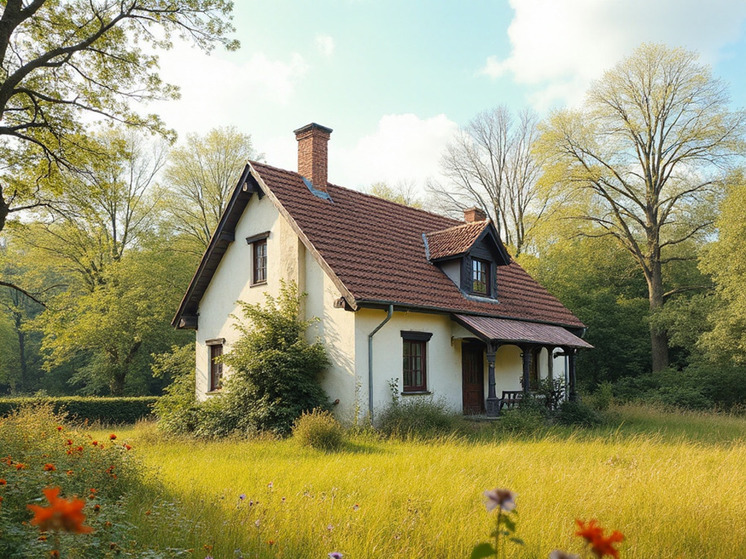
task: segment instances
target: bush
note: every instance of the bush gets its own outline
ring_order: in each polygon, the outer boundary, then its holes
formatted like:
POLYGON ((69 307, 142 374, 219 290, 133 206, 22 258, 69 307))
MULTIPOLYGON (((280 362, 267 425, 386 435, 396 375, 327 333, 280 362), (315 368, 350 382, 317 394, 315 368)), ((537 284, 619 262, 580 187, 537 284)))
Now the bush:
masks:
POLYGON ((564 425, 591 427, 601 424, 602 420, 601 416, 593 409, 585 403, 578 401, 567 401, 560 405, 556 418, 557 422, 564 425))
POLYGON ((499 430, 517 434, 532 434, 546 426, 547 420, 548 409, 545 404, 531 397, 526 397, 521 400, 517 408, 502 411, 498 425, 499 430))
POLYGON ((158 428, 167 433, 179 435, 191 433, 197 428, 198 420, 198 406, 196 400, 195 349, 193 343, 183 347, 173 346, 170 352, 153 355, 152 371, 155 377, 172 379, 170 384, 164 388, 164 395, 153 405, 153 410, 158 419, 158 428))
POLYGON ((600 384, 592 395, 586 398, 586 401, 590 407, 598 411, 607 411, 613 402, 613 384, 607 381, 600 384))
POLYGON ((304 446, 309 446, 316 449, 327 451, 336 451, 342 447, 344 440, 344 429, 329 411, 314 409, 311 413, 306 412, 299 418, 295 420, 293 427, 293 436, 304 446))
POLYGON ((133 455, 129 445, 114 434, 98 441, 64 423, 64 417, 54 412, 51 403, 41 405, 21 407, 0 421, 0 446, 2 453, 0 464, 0 499, 0 557, 33 558, 58 556, 91 559, 104 557, 103 549, 111 550, 111 556, 126 558, 147 556, 153 559, 174 556, 186 550, 172 550, 168 552, 146 551, 135 541, 133 525, 125 520, 126 504, 130 496, 142 489, 143 465, 133 455), (47 508, 49 504, 43 490, 58 487, 60 498, 71 501, 77 498, 84 518, 77 521, 92 530, 90 534, 55 532, 42 536, 39 528, 28 523, 33 514, 26 507, 31 504, 47 508))
POLYGON ((416 397, 408 398, 402 402, 395 401, 378 414, 376 422, 378 429, 389 437, 405 437, 409 436, 422 437, 430 437, 450 434, 458 431, 461 424, 462 418, 450 410, 443 401, 436 400, 431 397, 416 396, 416 397))
POLYGON ((72 420, 93 422, 98 421, 105 424, 132 424, 151 415, 153 406, 158 402, 158 397, 91 397, 67 396, 65 397, 46 397, 4 398, 0 399, 0 417, 26 406, 49 405, 54 413, 65 414, 72 420))

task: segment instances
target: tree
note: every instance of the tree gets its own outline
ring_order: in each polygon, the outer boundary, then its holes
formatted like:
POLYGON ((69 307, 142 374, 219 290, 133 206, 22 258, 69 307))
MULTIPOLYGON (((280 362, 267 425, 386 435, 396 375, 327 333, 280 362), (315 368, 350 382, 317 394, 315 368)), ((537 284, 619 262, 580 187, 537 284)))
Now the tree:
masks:
MULTIPOLYGON (((698 63, 696 53, 645 43, 628 58, 609 71, 590 89, 584 109, 555 112, 543 128, 540 151, 551 159, 546 176, 554 181, 554 192, 574 196, 580 210, 575 217, 589 222, 595 230, 587 234, 612 236, 633 256, 647 283, 650 314, 660 311, 669 295, 692 286, 677 286, 668 292, 664 290, 663 267, 671 262, 696 258, 696 254, 686 253, 681 249, 685 243, 703 238, 711 228, 718 191, 717 180, 721 167, 743 151, 745 113, 729 111, 726 87, 711 75, 709 68, 698 63)), ((666 331, 653 326, 650 330, 653 372, 665 369, 669 361, 666 331)))
POLYGON ((542 218, 547 207, 546 198, 537 187, 537 181, 540 175, 540 162, 532 151, 532 146, 537 136, 537 117, 533 112, 526 110, 519 114, 517 123, 506 106, 479 113, 448 146, 441 159, 441 172, 447 180, 445 184, 430 182, 429 189, 445 210, 451 213, 461 212, 464 208, 476 205, 491 216, 503 241, 514 249, 516 254, 523 252, 530 243, 532 230, 542 218))
POLYGON ((187 248, 199 257, 204 253, 243 168, 248 160, 263 157, 255 151, 250 136, 239 132, 235 127, 214 128, 203 137, 193 134, 187 135, 186 144, 171 151, 165 177, 169 190, 164 206, 175 232, 181 233, 188 239, 187 248))
POLYGON ((82 148, 77 142, 95 119, 121 122, 163 133, 167 131, 156 115, 143 117, 130 107, 130 102, 174 98, 179 94, 176 88, 162 82, 158 75, 157 51, 170 48, 174 35, 190 40, 199 48, 210 50, 216 42, 234 50, 239 43, 227 39, 225 35, 233 29, 229 21, 232 4, 229 0, 192 0, 188 1, 136 0, 117 2, 110 0, 5 0, 0 18, 0 158, 3 170, 0 174, 0 231, 4 228, 8 214, 47 203, 46 194, 37 179, 46 175, 56 165, 70 166, 70 154, 82 148), (24 172, 34 171, 31 180, 19 181, 24 172))
POLYGON ((377 182, 372 184, 368 189, 368 193, 374 196, 400 204, 423 210, 424 205, 421 199, 417 196, 416 187, 416 183, 412 181, 399 181, 392 187, 385 182, 377 182))

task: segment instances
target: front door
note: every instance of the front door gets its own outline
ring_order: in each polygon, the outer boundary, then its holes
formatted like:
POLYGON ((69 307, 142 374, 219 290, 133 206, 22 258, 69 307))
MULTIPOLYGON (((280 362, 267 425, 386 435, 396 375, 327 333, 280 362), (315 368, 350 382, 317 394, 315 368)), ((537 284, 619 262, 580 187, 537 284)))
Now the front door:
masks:
POLYGON ((466 415, 474 415, 484 413, 484 372, 483 357, 484 345, 477 343, 465 343, 462 344, 462 380, 463 402, 463 413, 466 415))

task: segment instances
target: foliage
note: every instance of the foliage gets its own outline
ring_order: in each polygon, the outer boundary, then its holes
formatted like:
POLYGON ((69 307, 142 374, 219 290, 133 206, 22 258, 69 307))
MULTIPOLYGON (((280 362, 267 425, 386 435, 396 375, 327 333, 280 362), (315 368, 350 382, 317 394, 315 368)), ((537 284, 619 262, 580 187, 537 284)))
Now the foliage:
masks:
MULTIPOLYGON (((0 535, 0 554, 4 557, 32 558, 58 556, 86 559, 105 557, 142 557, 145 549, 134 541, 132 524, 125 519, 123 505, 142 481, 143 467, 133 456, 130 445, 113 433, 94 440, 90 434, 70 428, 61 416, 54 413, 50 405, 22 407, 0 421, 0 444, 4 455, 0 467, 0 535), (61 508, 56 514, 89 528, 90 534, 79 534, 53 530, 43 533, 28 521, 32 517, 26 505, 48 507, 42 492, 55 487, 60 490, 61 497, 80 509, 80 515, 73 519, 70 508, 61 508)), ((155 558, 173 556, 177 553, 152 551, 149 556, 155 558)))
POLYGON ((223 358, 232 371, 224 385, 224 394, 220 401, 225 412, 226 421, 233 421, 233 428, 241 432, 270 431, 280 434, 289 434, 294 420, 305 412, 317 408, 328 409, 327 395, 319 384, 319 377, 328 364, 325 350, 321 342, 309 343, 305 338, 306 329, 313 321, 300 319, 301 297, 295 284, 283 282, 277 299, 266 293, 265 305, 239 302, 246 322, 236 324, 241 336, 223 358))
POLYGON ((197 418, 195 359, 195 347, 193 343, 180 347, 174 345, 169 352, 153 355, 152 371, 155 377, 170 379, 170 383, 164 389, 164 393, 153 406, 153 410, 158 419, 158 426, 162 431, 172 434, 186 434, 192 432, 196 428, 197 418))
POLYGON ((500 418, 497 427, 501 432, 519 435, 530 435, 538 432, 547 425, 547 410, 543 405, 531 398, 526 398, 518 407, 501 411, 500 418))
POLYGON ((538 135, 536 114, 528 110, 521 112, 516 120, 506 107, 501 106, 477 115, 450 143, 441 157, 441 172, 447 180, 446 184, 432 182, 428 188, 445 210, 453 213, 469 206, 477 206, 491 216, 501 238, 519 254, 529 248, 532 240, 532 231, 542 219, 547 206, 547 196, 537 188, 541 162, 531 148, 538 135))
POLYGON ((77 139, 87 131, 95 119, 116 121, 162 133, 166 132, 159 118, 154 115, 143 117, 130 107, 130 102, 176 98, 178 89, 162 82, 158 74, 158 51, 169 49, 175 37, 187 39, 203 50, 210 50, 216 42, 237 49, 238 43, 225 37, 233 29, 229 22, 232 3, 226 0, 201 0, 164 3, 154 0, 123 3, 74 1, 66 2, 10 0, 4 3, 0 44, 3 78, 0 88, 0 132, 3 139, 0 159, 4 171, 0 179, 0 231, 4 228, 9 213, 44 202, 49 186, 35 180, 46 176, 55 165, 71 165, 70 156, 80 148, 77 139))
POLYGON ((0 398, 0 417, 13 413, 28 407, 42 405, 47 406, 57 414, 65 414, 76 421, 89 423, 98 422, 105 424, 132 424, 141 419, 149 416, 152 412, 152 408, 159 398, 154 397, 124 397, 112 398, 73 396, 66 396, 62 397, 32 397, 0 398))
MULTIPOLYGON (((544 179, 551 185, 557 203, 572 209, 576 217, 592 227, 587 234, 613 237, 632 255, 647 284, 650 310, 652 315, 664 306, 663 268, 666 263, 694 257, 685 247, 691 242, 703 240, 710 230, 719 190, 717 180, 720 166, 743 153, 746 112, 730 112, 726 87, 712 76, 709 68, 698 63, 695 53, 645 43, 596 83, 589 92, 587 103, 581 111, 556 111, 544 127, 539 150, 551 161, 544 179)), ((666 332, 651 327, 652 371, 664 370, 669 364, 666 332)))
POLYGON ((250 136, 242 133, 233 127, 221 127, 210 130, 204 137, 189 133, 184 144, 172 150, 169 156, 169 163, 164 176, 169 191, 162 203, 170 225, 183 239, 184 250, 191 250, 200 258, 206 248, 239 177, 247 161, 259 159, 263 156, 257 153, 250 136))
POLYGON ((461 425, 462 418, 447 407, 444 401, 424 396, 404 398, 401 402, 395 401, 376 414, 375 424, 378 429, 387 436, 396 438, 419 437, 428 438, 453 434, 461 425))
POLYGON ((567 401, 560 405, 556 418, 558 423, 564 425, 570 425, 588 427, 599 425, 603 422, 600 415, 589 406, 581 401, 567 401))
POLYGON ((607 411, 613 402, 613 383, 606 381, 599 385, 594 393, 583 400, 592 408, 597 411, 607 411))
POLYGON ((420 209, 424 209, 424 205, 422 200, 417 195, 416 183, 412 181, 401 181, 396 183, 393 187, 384 182, 379 182, 373 183, 369 188, 367 192, 373 196, 411 207, 420 209))
POLYGON ((299 441, 301 445, 329 452, 338 450, 343 446, 345 433, 343 428, 330 411, 315 409, 310 412, 306 412, 294 421, 292 433, 295 439, 299 441))

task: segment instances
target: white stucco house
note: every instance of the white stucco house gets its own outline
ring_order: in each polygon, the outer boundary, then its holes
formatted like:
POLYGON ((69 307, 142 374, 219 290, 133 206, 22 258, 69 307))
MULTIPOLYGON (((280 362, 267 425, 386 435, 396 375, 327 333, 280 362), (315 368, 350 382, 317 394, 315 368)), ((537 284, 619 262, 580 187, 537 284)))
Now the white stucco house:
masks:
POLYGON ((476 207, 466 211, 462 222, 330 184, 327 179, 327 144, 332 130, 312 123, 295 131, 298 147, 298 173, 255 162, 247 163, 174 319, 174 327, 196 330, 196 388, 200 400, 219 390, 222 375, 231 373, 213 360, 229 350, 239 335, 230 316, 239 312, 237 301, 264 302, 264 293, 278 294, 281 280, 294 281, 306 295, 304 315, 320 319, 307 334, 324 342, 331 364, 321 380, 338 417, 350 418, 357 409, 372 413, 391 402, 391 382, 395 380, 404 399, 432 395, 465 414, 497 415, 504 395, 534 388, 541 377, 567 378, 569 397, 574 397, 576 351, 592 347, 580 338, 585 330, 583 323, 509 258, 493 224, 476 207))

